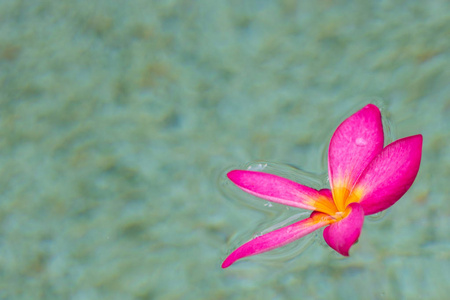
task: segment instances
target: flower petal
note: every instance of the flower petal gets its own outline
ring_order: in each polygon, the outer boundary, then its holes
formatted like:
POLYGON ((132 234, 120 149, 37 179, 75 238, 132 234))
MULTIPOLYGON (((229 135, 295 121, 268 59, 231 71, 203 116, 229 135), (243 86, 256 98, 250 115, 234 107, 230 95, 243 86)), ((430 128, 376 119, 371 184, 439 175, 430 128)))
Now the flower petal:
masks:
POLYGON ((334 204, 328 200, 326 196, 322 195, 316 190, 279 176, 262 172, 238 170, 234 170, 227 174, 228 178, 242 190, 255 196, 270 201, 282 204, 310 210, 316 210, 330 214, 334 214, 336 211, 334 204))
POLYGON ((324 196, 330 201, 333 201, 332 194, 331 190, 329 189, 322 189, 318 191, 320 192, 319 193, 324 196))
POLYGON ((328 159, 329 178, 334 200, 338 209, 342 211, 345 209, 344 202, 354 185, 358 177, 370 162, 383 148, 384 138, 380 111, 375 105, 369 104, 342 122, 334 133, 331 139, 329 148, 328 159))
POLYGON ((332 218, 325 214, 318 212, 313 212, 309 218, 303 220, 257 237, 239 247, 230 254, 225 260, 222 265, 222 268, 227 268, 236 261, 242 258, 266 252, 285 245, 303 237, 312 232, 332 222, 332 218))
POLYGON ((353 244, 357 241, 360 235, 364 220, 364 211, 360 204, 356 203, 352 203, 347 207, 345 212, 346 216, 341 220, 336 222, 325 228, 323 234, 324 238, 328 245, 339 253, 344 256, 349 256, 349 250, 353 244))
POLYGON ((349 198, 347 203, 359 201, 364 210, 366 215, 374 214, 386 209, 392 205, 402 197, 410 187, 414 181, 418 172, 420 165, 422 149, 422 135, 415 135, 398 140, 388 145, 369 165, 363 172, 349 198))

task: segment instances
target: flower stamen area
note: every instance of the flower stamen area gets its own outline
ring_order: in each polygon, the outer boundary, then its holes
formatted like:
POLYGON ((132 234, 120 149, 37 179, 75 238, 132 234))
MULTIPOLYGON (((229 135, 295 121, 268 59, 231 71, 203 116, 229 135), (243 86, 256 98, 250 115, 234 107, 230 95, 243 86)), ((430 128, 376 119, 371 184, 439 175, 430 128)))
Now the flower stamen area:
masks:
POLYGON ((346 200, 349 196, 351 191, 344 186, 337 186, 339 187, 334 187, 332 191, 334 202, 336 206, 338 211, 344 211, 346 207, 346 200))
POLYGON ((337 222, 345 218, 350 214, 352 208, 348 207, 344 210, 346 211, 339 211, 335 213, 335 214, 331 216, 335 221, 336 222, 337 222))

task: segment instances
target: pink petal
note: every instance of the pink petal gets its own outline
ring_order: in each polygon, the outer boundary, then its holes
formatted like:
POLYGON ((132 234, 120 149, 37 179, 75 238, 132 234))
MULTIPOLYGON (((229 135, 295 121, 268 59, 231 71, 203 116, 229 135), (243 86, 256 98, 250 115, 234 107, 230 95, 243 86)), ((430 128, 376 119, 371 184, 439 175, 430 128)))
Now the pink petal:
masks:
POLYGON ((236 261, 242 258, 266 252, 285 245, 303 237, 319 228, 329 224, 332 220, 328 215, 318 212, 313 212, 309 218, 303 220, 260 236, 253 239, 234 250, 225 260, 222 265, 222 268, 227 268, 236 261))
POLYGON ((402 197, 410 187, 414 181, 418 172, 420 165, 422 149, 422 135, 416 135, 398 140, 388 145, 369 165, 358 180, 354 190, 348 201, 359 201, 364 210, 366 215, 374 214, 386 209, 392 205, 402 197))
POLYGON ((233 170, 227 174, 228 178, 241 189, 246 192, 269 201, 300 208, 311 210, 318 210, 330 214, 334 214, 336 211, 334 204, 328 200, 326 196, 322 195, 314 189, 307 187, 285 178, 275 175, 261 172, 238 170, 233 170))
POLYGON ((328 199, 330 200, 328 201, 333 201, 332 194, 331 190, 329 189, 321 189, 320 191, 319 189, 319 193, 324 196, 328 199))
POLYGON ((384 138, 380 111, 375 105, 369 104, 342 122, 332 136, 330 143, 328 157, 330 183, 337 208, 342 211, 345 207, 344 202, 360 174, 370 162, 383 148, 384 138))
POLYGON ((349 250, 353 244, 357 241, 360 235, 363 224, 364 218, 364 211, 360 204, 356 203, 351 203, 346 209, 345 214, 349 214, 341 220, 336 222, 325 228, 323 234, 324 238, 328 245, 339 253, 344 256, 349 256, 349 250))
MULTIPOLYGON (((332 198, 332 193, 330 189, 321 189, 320 191, 319 189, 319 194, 323 196, 323 202, 326 200, 328 202, 328 206, 334 208, 334 210, 333 212, 329 211, 324 211, 324 212, 329 214, 332 215, 337 212, 337 209, 334 203, 333 196, 332 198)), ((316 204, 317 206, 317 203, 316 204)))

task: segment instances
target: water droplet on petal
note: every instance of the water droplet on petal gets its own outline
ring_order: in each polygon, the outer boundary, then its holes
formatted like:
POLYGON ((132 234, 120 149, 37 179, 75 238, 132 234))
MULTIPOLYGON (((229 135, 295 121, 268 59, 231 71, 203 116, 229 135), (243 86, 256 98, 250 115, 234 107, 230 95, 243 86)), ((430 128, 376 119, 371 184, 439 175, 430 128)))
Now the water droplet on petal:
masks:
POLYGON ((357 146, 363 146, 367 145, 367 141, 364 139, 359 137, 359 138, 356 139, 355 142, 357 146))

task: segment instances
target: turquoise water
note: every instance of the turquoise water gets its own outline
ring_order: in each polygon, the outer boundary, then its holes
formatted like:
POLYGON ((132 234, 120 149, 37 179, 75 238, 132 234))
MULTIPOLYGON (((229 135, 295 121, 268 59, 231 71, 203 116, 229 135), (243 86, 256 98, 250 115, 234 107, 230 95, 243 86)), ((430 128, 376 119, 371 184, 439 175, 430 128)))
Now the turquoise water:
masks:
POLYGON ((0 299, 446 299, 450 280, 450 185, 450 5, 448 1, 368 1, 364 3, 320 1, 206 1, 0 1, 0 299), (420 133, 424 136, 422 168, 411 190, 381 218, 366 221, 359 243, 352 248, 350 257, 343 259, 325 246, 319 232, 309 240, 221 269, 219 264, 238 243, 292 216, 303 217, 300 210, 287 211, 282 206, 264 207, 265 202, 232 200, 223 191, 223 171, 257 161, 292 165, 310 173, 308 178, 320 186, 327 174, 323 156, 333 130, 347 116, 369 102, 377 102, 388 122, 393 139, 420 133))

